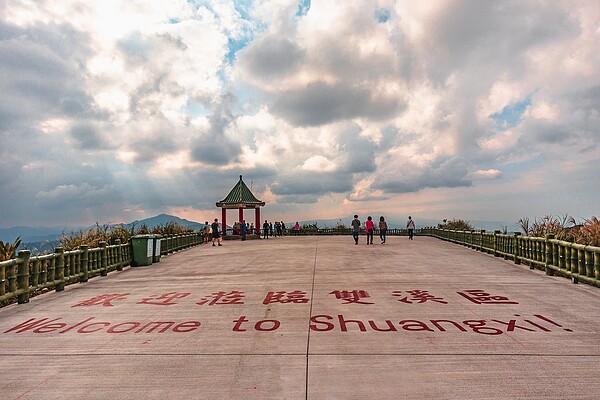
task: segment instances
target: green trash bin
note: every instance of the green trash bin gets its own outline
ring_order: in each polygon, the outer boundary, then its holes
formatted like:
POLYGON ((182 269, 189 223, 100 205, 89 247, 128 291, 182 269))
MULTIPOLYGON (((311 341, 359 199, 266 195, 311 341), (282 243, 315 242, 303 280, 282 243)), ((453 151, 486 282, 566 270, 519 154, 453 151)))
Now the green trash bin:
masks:
POLYGON ((161 254, 161 242, 162 236, 160 235, 152 235, 154 236, 153 257, 153 263, 157 263, 160 262, 161 254))
POLYGON ((133 252, 133 256, 132 267, 141 266, 146 266, 151 265, 153 261, 154 243, 154 235, 136 235, 131 238, 132 248, 133 252))

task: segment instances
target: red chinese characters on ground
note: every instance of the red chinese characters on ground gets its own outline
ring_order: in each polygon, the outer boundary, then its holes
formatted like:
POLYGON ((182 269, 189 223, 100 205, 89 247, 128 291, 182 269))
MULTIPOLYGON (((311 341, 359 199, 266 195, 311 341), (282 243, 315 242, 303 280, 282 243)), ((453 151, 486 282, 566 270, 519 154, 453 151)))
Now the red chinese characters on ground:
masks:
POLYGON ((179 304, 175 300, 186 297, 191 293, 183 293, 172 292, 159 295, 153 295, 149 297, 143 299, 136 304, 166 305, 166 306, 179 304))
POLYGON ((401 291, 393 291, 392 294, 393 296, 400 297, 398 301, 409 304, 418 303, 424 303, 428 301, 436 302, 442 304, 447 304, 449 303, 442 298, 429 294, 429 290, 410 290, 405 292, 410 296, 403 295, 401 291))
POLYGON ((125 293, 123 294, 105 294, 93 297, 89 299, 76 304, 70 307, 74 307, 102 305, 104 307, 113 307, 112 301, 122 300, 126 300, 126 296, 130 293, 125 293))
MULTIPOLYGON (((429 290, 413 289, 404 291, 397 290, 391 291, 391 296, 401 303, 410 305, 427 303, 448 304, 448 300, 430 293, 429 290)), ((491 293, 481 289, 470 289, 456 292, 460 297, 478 305, 487 305, 491 304, 502 305, 514 305, 519 303, 506 296, 491 293)), ((234 291, 217 291, 201 298, 195 304, 201 306, 230 305, 244 305, 245 292, 233 290, 234 291)), ((277 303, 282 304, 305 304, 311 302, 306 291, 298 290, 284 291, 268 291, 261 302, 265 305, 277 303)), ((344 304, 354 304, 371 305, 376 303, 367 291, 362 289, 352 290, 334 290, 328 293, 344 304)), ((169 292, 161 294, 153 294, 139 300, 135 304, 166 306, 182 304, 181 300, 191 296, 190 292, 169 292)), ((102 294, 80 302, 70 307, 84 307, 95 306, 112 307, 116 305, 112 302, 127 300, 128 293, 121 293, 117 294, 102 294)))
POLYGON ((356 303, 357 304, 373 304, 375 303, 365 301, 361 301, 361 299, 370 298, 370 295, 364 290, 354 290, 350 291, 346 290, 335 290, 329 293, 335 295, 336 299, 341 299, 344 304, 356 303))
POLYGON ((282 291, 268 292, 263 301, 263 304, 280 303, 284 304, 289 303, 307 303, 310 301, 306 296, 307 292, 296 290, 291 292, 282 291))
POLYGON ((199 302, 195 303, 198 305, 206 305, 210 306, 217 305, 239 305, 244 304, 243 297, 244 299, 244 292, 238 291, 232 291, 228 292, 220 291, 210 294, 212 295, 201 298, 199 302))
POLYGON ((495 295, 495 296, 490 294, 485 291, 480 289, 474 290, 467 290, 457 293, 468 300, 476 304, 520 304, 515 301, 511 301, 508 297, 495 295))

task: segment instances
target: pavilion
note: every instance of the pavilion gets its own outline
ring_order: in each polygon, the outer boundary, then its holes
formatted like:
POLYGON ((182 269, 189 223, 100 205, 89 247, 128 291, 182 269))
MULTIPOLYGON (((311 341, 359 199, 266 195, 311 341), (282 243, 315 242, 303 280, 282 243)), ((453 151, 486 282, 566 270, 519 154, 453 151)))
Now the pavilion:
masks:
POLYGON ((257 199, 252 193, 242 179, 242 175, 240 175, 240 179, 223 201, 216 202, 216 206, 222 208, 222 231, 224 235, 226 232, 226 209, 239 209, 239 222, 241 223, 244 218, 244 209, 255 209, 255 229, 260 230, 260 207, 265 206, 266 203, 257 199))

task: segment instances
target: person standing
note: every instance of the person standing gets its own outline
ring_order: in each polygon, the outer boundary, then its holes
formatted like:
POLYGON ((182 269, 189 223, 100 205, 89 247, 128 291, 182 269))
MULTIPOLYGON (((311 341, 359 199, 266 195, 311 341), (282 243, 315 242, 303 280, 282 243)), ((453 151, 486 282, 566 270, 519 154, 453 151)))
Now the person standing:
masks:
POLYGON ((240 223, 241 235, 241 240, 244 241, 246 240, 247 229, 247 225, 245 221, 246 220, 242 220, 241 225, 240 223))
POLYGON ((211 237, 211 225, 206 220, 204 227, 204 243, 207 244, 209 240, 209 237, 211 237))
POLYGON ((415 226, 414 219, 413 221, 410 215, 408 218, 407 224, 407 228, 410 241, 411 240, 413 240, 414 230, 415 230, 415 226))
POLYGON ((298 236, 300 231, 300 226, 298 222, 296 222, 294 226, 295 236, 298 236))
POLYGON ((286 227, 283 221, 281 221, 281 224, 282 236, 286 234, 286 227))
POLYGON ((387 224, 383 216, 381 216, 380 219, 378 227, 379 227, 379 233, 381 241, 381 244, 385 244, 386 240, 387 228, 388 230, 387 224))
POLYGON ((212 237, 212 246, 215 246, 215 242, 217 242, 218 246, 222 246, 221 242, 221 238, 219 230, 219 225, 218 220, 216 217, 211 225, 212 237))
POLYGON ((269 224, 267 220, 265 220, 265 222, 263 224, 263 239, 268 239, 269 237, 269 224))
POLYGON ((361 224, 360 220, 358 219, 358 215, 355 214, 353 219, 351 223, 353 237, 355 242, 355 245, 358 245, 359 235, 360 228, 361 224))
POLYGON ((374 228, 374 223, 371 216, 368 216, 366 223, 365 221, 365 225, 367 236, 367 245, 371 244, 372 246, 373 242, 374 228))

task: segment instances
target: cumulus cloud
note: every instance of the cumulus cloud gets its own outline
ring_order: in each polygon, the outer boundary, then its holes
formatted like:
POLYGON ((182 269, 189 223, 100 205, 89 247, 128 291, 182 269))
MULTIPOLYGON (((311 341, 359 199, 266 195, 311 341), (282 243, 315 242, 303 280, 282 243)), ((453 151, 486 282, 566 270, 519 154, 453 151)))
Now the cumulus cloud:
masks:
POLYGON ((600 54, 597 50, 600 6, 593 2, 542 3, 461 1, 411 2, 386 0, 330 2, 217 0, 193 2, 183 0, 90 2, 75 0, 36 2, 14 0, 0 3, 0 163, 0 205, 6 214, 5 225, 139 219, 140 215, 174 209, 192 210, 204 221, 243 173, 258 197, 268 200, 268 212, 299 220, 372 209, 393 213, 412 207, 433 218, 463 212, 459 217, 481 219, 494 203, 507 219, 557 210, 587 216, 597 211, 598 190, 586 180, 600 173, 597 161, 600 147, 600 54), (580 200, 563 197, 559 179, 565 178, 580 200), (469 199, 468 211, 455 199, 469 199))

